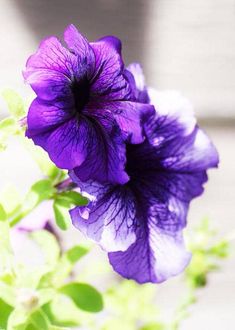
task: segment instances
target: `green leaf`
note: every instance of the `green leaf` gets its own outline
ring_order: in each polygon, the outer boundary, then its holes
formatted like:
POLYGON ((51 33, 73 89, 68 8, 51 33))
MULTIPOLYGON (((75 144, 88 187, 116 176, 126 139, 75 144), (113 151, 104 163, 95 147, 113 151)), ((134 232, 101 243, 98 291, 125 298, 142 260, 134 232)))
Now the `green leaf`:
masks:
POLYGON ((89 248, 84 246, 78 245, 71 248, 72 249, 67 250, 63 257, 67 259, 71 264, 75 264, 78 261, 89 252, 89 248))
POLYGON ((74 246, 63 254, 58 262, 55 267, 55 269, 51 272, 42 277, 42 279, 40 282, 39 286, 41 287, 45 287, 52 286, 58 288, 64 283, 64 281, 69 275, 72 272, 74 264, 77 262, 90 251, 88 246, 74 246))
POLYGON ((9 225, 8 221, 0 221, 0 277, 2 281, 10 282, 14 276, 14 260, 11 246, 10 242, 9 231, 9 225))
POLYGON ((3 119, 0 122, 0 129, 1 133, 6 133, 11 134, 11 133, 15 132, 16 126, 15 127, 16 121, 15 122, 14 118, 11 117, 7 117, 3 119))
POLYGON ((51 288, 46 288, 48 289, 42 289, 37 291, 38 296, 39 300, 39 305, 40 307, 48 303, 53 300, 53 299, 55 295, 55 290, 51 288))
POLYGON ((13 288, 13 287, 2 282, 0 282, 0 298, 6 303, 11 306, 14 306, 16 302, 15 297, 15 292, 13 288))
POLYGON ((63 326, 74 327, 79 325, 80 323, 80 317, 79 312, 75 305, 74 305, 72 301, 68 300, 68 298, 62 295, 57 295, 55 299, 50 303, 43 306, 43 310, 46 314, 52 324, 56 326, 63 326))
POLYGON ((13 217, 12 218, 10 222, 11 228, 15 225, 24 217, 29 213, 39 204, 43 201, 52 198, 53 194, 54 194, 55 190, 51 181, 46 179, 43 179, 33 184, 30 190, 27 194, 23 202, 21 203, 23 204, 22 209, 19 210, 18 214, 17 214, 13 217))
POLYGON ((41 201, 45 200, 50 199, 55 191, 55 189, 52 184, 50 180, 44 179, 35 183, 31 188, 25 199, 24 204, 26 209, 30 209, 30 210, 40 203, 41 201))
POLYGON ((50 324, 49 320, 46 315, 42 310, 39 310, 35 312, 30 316, 30 323, 32 323, 37 330, 49 330, 50 328, 50 324))
POLYGON ((6 213, 2 205, 0 203, 0 221, 4 221, 8 218, 7 217, 6 213))
POLYGON ((56 197, 53 206, 56 222, 60 229, 65 230, 69 227, 71 223, 71 219, 69 213, 69 209, 73 206, 78 206, 86 205, 87 203, 87 199, 77 192, 73 191, 67 191, 56 195, 56 197))
POLYGON ((165 330, 166 328, 164 324, 160 323, 151 323, 149 324, 144 326, 139 330, 165 330))
POLYGON ((7 325, 8 318, 13 309, 13 308, 1 299, 0 300, 0 329, 3 328, 1 329, 6 329, 7 325))
POLYGON ((36 242, 39 244, 42 249, 43 250, 46 264, 54 268, 58 261, 60 253, 60 248, 57 240, 54 235, 45 230, 41 230, 30 233, 30 237, 36 242))
POLYGON ((27 139, 24 138, 26 137, 21 137, 21 141, 39 167, 43 174, 49 177, 55 184, 61 181, 66 176, 66 172, 56 167, 52 161, 50 159, 47 153, 41 148, 35 145, 34 144, 31 140, 27 139))
POLYGON ((54 212, 55 216, 56 222, 59 228, 63 230, 67 230, 68 229, 70 224, 71 224, 71 220, 69 214, 70 204, 67 200, 61 199, 55 199, 53 205, 54 212))
POLYGON ((13 310, 9 317, 7 325, 7 330, 25 330, 26 326, 27 328, 27 324, 29 317, 29 315, 26 310, 25 310, 21 308, 17 308, 13 310))
POLYGON ((8 106, 9 111, 13 117, 14 116, 16 119, 20 119, 25 116, 25 109, 23 100, 21 96, 13 90, 9 89, 7 89, 3 91, 2 95, 8 106))
POLYGON ((19 129, 14 119, 10 117, 8 117, 0 121, 0 151, 6 150, 5 149, 7 144, 8 138, 12 135, 16 134, 19 130, 19 129))
POLYGON ((69 297, 70 297, 77 307, 85 311, 92 312, 98 312, 102 310, 103 308, 103 302, 102 295, 93 287, 87 284, 81 283, 70 283, 60 288, 60 292, 69 297))
POLYGON ((69 203, 76 206, 82 206, 87 205, 88 201, 86 197, 83 196, 79 193, 75 191, 65 191, 67 192, 63 192, 57 195, 57 198, 65 200, 69 203))
POLYGON ((21 209, 22 199, 22 198, 19 191, 12 185, 8 185, 1 191, 0 196, 0 202, 2 205, 4 209, 7 214, 7 217, 10 217, 15 213, 21 209))

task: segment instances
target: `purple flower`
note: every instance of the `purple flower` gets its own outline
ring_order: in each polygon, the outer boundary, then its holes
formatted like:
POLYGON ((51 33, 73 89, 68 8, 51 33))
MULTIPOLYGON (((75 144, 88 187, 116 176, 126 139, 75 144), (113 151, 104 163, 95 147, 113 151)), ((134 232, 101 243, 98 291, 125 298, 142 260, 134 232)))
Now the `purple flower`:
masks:
MULTIPOLYGON (((72 170, 71 177, 80 187, 84 191, 94 197, 86 208, 77 207, 70 211, 72 219, 74 225, 90 238, 99 243, 108 253, 110 262, 115 270, 125 278, 133 279, 140 283, 151 282, 161 282, 181 272, 186 266, 190 260, 190 253, 185 250, 182 234, 182 231, 186 225, 186 219, 190 201, 203 193, 203 185, 207 180, 206 170, 211 167, 216 167, 218 163, 218 156, 215 148, 203 131, 197 127, 190 103, 177 93, 173 92, 154 92, 150 89, 148 96, 157 109, 155 114, 149 118, 145 126, 146 141, 137 145, 127 145, 127 156, 126 171, 131 179, 125 185, 109 184, 102 185, 93 181, 81 182, 72 170)), ((144 87, 141 92, 146 92, 144 87)))
POLYGON ((37 95, 30 107, 27 119, 28 127, 26 133, 28 137, 33 139, 34 143, 45 149, 54 163, 59 167, 69 170, 73 169, 82 180, 92 179, 104 182, 124 183, 129 179, 125 169, 125 140, 129 139, 131 143, 139 143, 143 141, 141 122, 144 115, 154 110, 150 105, 134 101, 129 82, 126 76, 121 54, 121 41, 113 36, 105 37, 95 42, 89 43, 78 31, 74 26, 70 25, 65 31, 64 38, 68 48, 64 47, 56 37, 51 37, 42 41, 37 52, 28 59, 24 76, 37 95))

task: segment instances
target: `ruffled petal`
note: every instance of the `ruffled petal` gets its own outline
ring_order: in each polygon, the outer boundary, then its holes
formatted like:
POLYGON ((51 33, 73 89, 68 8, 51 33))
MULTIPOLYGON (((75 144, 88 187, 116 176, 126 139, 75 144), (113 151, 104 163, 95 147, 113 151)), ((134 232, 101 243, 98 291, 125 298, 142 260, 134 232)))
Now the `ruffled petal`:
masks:
POLYGON ((71 110, 71 105, 66 102, 57 102, 49 103, 38 98, 35 98, 30 106, 30 108, 27 117, 27 128, 26 135, 30 138, 38 134, 47 132, 68 120, 72 117, 71 110))
POLYGON ((143 103, 150 103, 150 99, 148 93, 145 82, 145 79, 141 65, 138 63, 132 63, 127 67, 126 74, 127 76, 131 86, 132 92, 136 101, 143 103))
POLYGON ((71 169, 75 167, 80 165, 85 159, 88 152, 87 145, 89 142, 90 135, 92 134, 92 127, 89 122, 85 119, 79 119, 73 118, 47 132, 32 136, 32 138, 35 144, 40 146, 47 151, 52 161, 60 168, 67 169, 71 169))
POLYGON ((129 192, 121 186, 103 185, 99 185, 98 183, 90 182, 85 183, 78 180, 74 173, 71 173, 71 177, 76 181, 83 192, 89 193, 91 201, 87 207, 77 207, 70 211, 70 213, 74 226, 80 230, 84 235, 98 243, 107 251, 125 251, 135 240, 134 224, 135 220, 135 202, 131 193, 129 192))
POLYGON ((149 119, 145 125, 145 131, 151 145, 154 147, 151 152, 151 159, 156 162, 158 162, 159 167, 169 170, 183 172, 193 172, 205 170, 211 167, 216 167, 219 161, 218 154, 215 147, 205 133, 197 127, 191 104, 177 92, 152 92, 151 99, 156 109, 156 115, 149 119))
POLYGON ((74 168, 74 173, 83 181, 91 179, 101 182, 117 183, 121 184, 125 183, 130 179, 125 171, 126 155, 126 149, 122 133, 116 122, 110 112, 105 111, 105 109, 96 109, 93 112, 90 108, 91 114, 87 113, 88 120, 90 120, 93 130, 89 137, 88 136, 89 141, 87 144, 87 157, 85 162, 77 168, 74 168))
POLYGON ((78 62, 80 63, 81 69, 86 75, 87 79, 91 78, 94 72, 95 68, 95 55, 93 50, 88 41, 79 31, 73 24, 70 24, 66 29, 64 33, 64 39, 67 45, 72 52, 78 56, 78 62))
POLYGON ((188 135, 194 130, 196 123, 196 119, 194 115, 193 107, 189 100, 182 96, 179 92, 175 91, 159 91, 148 87, 148 92, 151 104, 155 106, 157 116, 159 119, 162 118, 162 121, 166 127, 168 125, 177 127, 180 135, 188 135))
POLYGON ((65 98, 71 97, 71 80, 74 76, 74 72, 78 72, 78 64, 77 57, 64 48, 56 37, 51 37, 42 41, 36 53, 29 58, 26 65, 26 69, 23 74, 25 79, 31 86, 37 95, 39 97, 44 100, 51 100, 58 99, 62 100, 65 98))
POLYGON ((173 276, 177 275, 183 271, 190 261, 191 255, 185 249, 181 233, 177 232, 171 235, 166 234, 164 231, 158 229, 154 223, 148 222, 148 227, 144 228, 142 227, 138 229, 136 242, 129 247, 127 251, 123 252, 115 252, 109 253, 109 260, 115 271, 124 277, 129 279, 133 279, 139 283, 144 283, 148 282, 159 283, 164 281, 173 276))
POLYGON ((143 131, 143 124, 155 111, 153 106, 148 104, 144 104, 135 102, 125 101, 118 101, 114 102, 106 102, 100 103, 96 106, 98 108, 111 113, 114 117, 124 135, 131 143, 136 144, 143 142, 144 138, 143 131))
POLYGON ((130 92, 131 92, 129 84, 123 73, 124 67, 121 55, 121 42, 117 37, 108 36, 110 37, 105 37, 91 44, 95 54, 95 74, 91 82, 91 95, 94 99, 98 96, 104 100, 117 100, 128 99, 130 96, 130 92))

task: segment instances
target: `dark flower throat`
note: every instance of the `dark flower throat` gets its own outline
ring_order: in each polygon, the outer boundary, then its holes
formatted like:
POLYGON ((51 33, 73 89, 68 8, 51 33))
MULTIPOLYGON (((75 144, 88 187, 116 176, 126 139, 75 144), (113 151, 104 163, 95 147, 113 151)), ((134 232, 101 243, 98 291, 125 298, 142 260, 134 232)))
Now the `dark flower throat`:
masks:
POLYGON ((78 81, 75 80, 73 83, 72 87, 72 91, 74 96, 75 103, 75 107, 77 112, 81 112, 87 103, 88 103, 90 94, 90 88, 89 81, 86 79, 88 78, 84 78, 78 81))

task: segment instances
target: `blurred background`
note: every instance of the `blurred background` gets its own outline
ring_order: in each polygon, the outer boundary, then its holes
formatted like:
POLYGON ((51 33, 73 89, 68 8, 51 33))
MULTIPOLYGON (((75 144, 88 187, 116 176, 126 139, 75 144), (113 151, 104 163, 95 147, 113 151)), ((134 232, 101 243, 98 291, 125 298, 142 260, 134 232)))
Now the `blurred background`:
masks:
MULTIPOLYGON (((142 64, 148 84, 158 89, 173 89, 179 91, 193 103, 198 120, 217 146, 220 156, 220 170, 212 170, 209 175, 209 180, 203 197, 193 201, 189 216, 189 230, 206 215, 218 230, 221 236, 235 231, 235 32, 235 0, 89 0, 0 0, 0 42, 1 46, 0 59, 0 89, 13 88, 26 97, 32 92, 24 83, 21 72, 29 55, 35 51, 41 39, 50 35, 62 36, 64 28, 70 23, 77 25, 90 41, 111 33, 117 36, 123 41, 123 53, 126 65, 137 60, 142 64)), ((235 322, 235 259, 230 257, 220 272, 210 275, 210 281, 200 298, 200 303, 195 305, 193 315, 183 323, 182 330, 207 329, 209 325, 213 329, 232 329, 235 322)), ((0 155, 0 188, 9 182, 16 184, 19 189, 26 191, 29 185, 38 178, 39 173, 32 161, 25 152, 16 143, 12 143, 6 151, 0 155)), ((180 287, 174 279, 159 286, 159 300, 167 309, 171 307, 171 301, 175 301, 181 294, 180 287)), ((6 105, 1 99, 0 104, 1 109, 0 118, 6 115, 6 105)))

